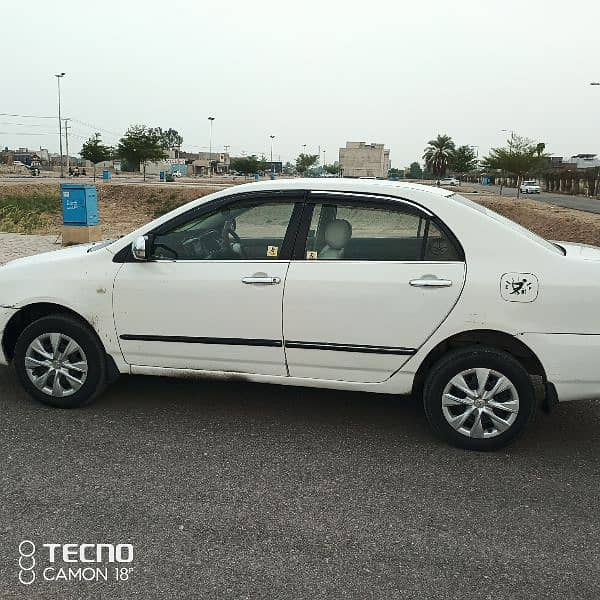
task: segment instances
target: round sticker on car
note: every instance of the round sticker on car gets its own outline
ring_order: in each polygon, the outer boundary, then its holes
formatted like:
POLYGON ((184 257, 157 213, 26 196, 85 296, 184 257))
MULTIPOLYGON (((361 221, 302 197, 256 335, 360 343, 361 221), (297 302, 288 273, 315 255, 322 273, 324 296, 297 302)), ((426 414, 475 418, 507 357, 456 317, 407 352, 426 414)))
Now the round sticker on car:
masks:
POLYGON ((531 273, 519 273, 514 272, 503 274, 501 278, 501 295, 504 300, 511 302, 532 302, 537 298, 539 290, 539 283, 537 277, 531 273))

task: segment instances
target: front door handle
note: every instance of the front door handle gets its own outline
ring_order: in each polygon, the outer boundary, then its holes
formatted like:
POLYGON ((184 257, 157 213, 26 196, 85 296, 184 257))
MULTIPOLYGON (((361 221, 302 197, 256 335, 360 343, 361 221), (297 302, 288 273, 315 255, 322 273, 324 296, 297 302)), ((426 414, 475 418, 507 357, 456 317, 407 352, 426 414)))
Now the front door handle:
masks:
POLYGON ((409 280, 409 284, 414 287, 449 287, 453 284, 451 280, 434 278, 421 278, 417 279, 409 280))
POLYGON ((252 276, 250 277, 244 277, 241 281, 245 284, 275 285, 278 284, 282 281, 279 277, 261 276, 252 276))

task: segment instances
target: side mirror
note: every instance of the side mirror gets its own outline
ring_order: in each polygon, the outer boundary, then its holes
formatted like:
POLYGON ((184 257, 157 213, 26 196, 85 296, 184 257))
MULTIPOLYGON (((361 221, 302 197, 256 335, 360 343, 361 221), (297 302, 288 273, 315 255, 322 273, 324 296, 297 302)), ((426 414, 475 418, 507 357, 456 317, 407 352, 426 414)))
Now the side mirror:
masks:
POLYGON ((151 252, 151 244, 149 236, 138 236, 133 242, 131 247, 134 258, 139 261, 146 261, 149 259, 151 252))

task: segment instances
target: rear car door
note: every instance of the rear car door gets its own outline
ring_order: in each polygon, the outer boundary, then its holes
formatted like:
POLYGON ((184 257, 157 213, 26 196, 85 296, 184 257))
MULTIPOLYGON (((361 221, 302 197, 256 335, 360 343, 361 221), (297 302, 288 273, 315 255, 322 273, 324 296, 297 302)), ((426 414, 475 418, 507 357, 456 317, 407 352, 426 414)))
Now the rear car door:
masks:
POLYGON ((214 208, 202 206, 151 233, 153 239, 151 260, 144 263, 125 257, 123 266, 116 277, 114 289, 114 315, 116 328, 125 360, 132 365, 275 375, 287 375, 282 339, 282 309, 283 289, 295 232, 295 216, 302 210, 302 195, 253 194, 235 198, 214 208))
POLYGON ((284 333, 286 356, 290 376, 360 382, 381 382, 388 378, 405 363, 442 323, 454 307, 461 293, 465 278, 465 260, 460 245, 448 229, 426 210, 403 201, 356 194, 312 192, 306 206, 295 250, 286 281, 284 300, 284 333))

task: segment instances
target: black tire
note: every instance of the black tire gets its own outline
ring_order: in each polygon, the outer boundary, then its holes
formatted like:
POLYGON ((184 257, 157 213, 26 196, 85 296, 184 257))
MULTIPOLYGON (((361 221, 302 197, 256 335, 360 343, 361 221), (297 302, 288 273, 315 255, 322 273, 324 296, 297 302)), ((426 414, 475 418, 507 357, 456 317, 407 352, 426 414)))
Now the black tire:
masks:
MULTIPOLYGON (((455 446, 467 449, 485 451, 497 449, 506 446, 520 435, 533 418, 536 410, 536 399, 533 383, 527 371, 513 356, 505 352, 491 348, 474 346, 453 350, 437 362, 431 369, 426 379, 423 391, 423 399, 426 416, 435 434, 455 446), (477 368, 491 369, 504 375, 511 381, 518 395, 519 405, 516 418, 509 428, 494 437, 484 438, 469 437, 455 429, 444 416, 442 401, 444 390, 452 378, 464 371, 477 368)), ((497 416, 510 416, 501 412, 495 411, 497 416)), ((486 422, 491 423, 488 417, 482 417, 486 422)), ((461 412, 461 407, 457 407, 456 411, 461 412)))
POLYGON ((17 340, 14 356, 14 364, 17 375, 24 389, 35 399, 45 404, 59 408, 78 408, 88 404, 105 389, 107 371, 105 353, 101 343, 94 331, 87 324, 76 318, 68 315, 56 314, 40 318, 26 327, 17 340), (59 397, 43 392, 34 385, 26 371, 25 364, 26 353, 29 346, 34 340, 45 333, 58 333, 67 335, 77 343, 85 353, 87 360, 87 374, 82 386, 73 394, 66 396, 59 397))

